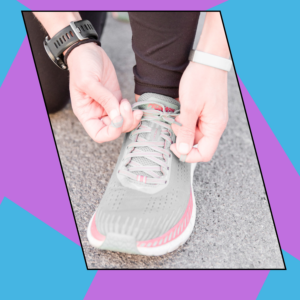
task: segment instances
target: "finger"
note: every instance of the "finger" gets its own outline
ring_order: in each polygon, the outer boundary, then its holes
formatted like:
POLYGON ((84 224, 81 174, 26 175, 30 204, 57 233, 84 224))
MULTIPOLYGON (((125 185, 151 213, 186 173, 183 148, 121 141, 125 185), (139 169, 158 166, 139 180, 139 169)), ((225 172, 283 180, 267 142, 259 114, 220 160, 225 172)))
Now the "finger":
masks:
MULTIPOLYGON (((195 134, 194 143, 193 143, 194 145, 198 143, 200 139, 204 136, 203 134, 198 127, 197 125, 196 127, 195 134)), ((175 124, 172 124, 172 129, 175 135, 177 136, 179 131, 180 126, 175 124)), ((176 121, 179 122, 180 122, 178 117, 177 119, 176 117, 176 121)))
POLYGON ((95 138, 95 141, 99 143, 115 140, 116 139, 121 135, 122 131, 122 126, 124 121, 122 116, 118 116, 120 117, 116 117, 113 122, 111 121, 110 125, 108 125, 102 128, 97 134, 95 138))
POLYGON ((95 142, 100 143, 111 141, 116 139, 121 135, 122 131, 123 118, 124 117, 120 116, 116 118, 115 118, 113 123, 108 116, 102 119, 101 120, 96 118, 87 120, 83 125, 85 129, 87 132, 95 142))
POLYGON ((120 104, 120 109, 122 117, 123 115, 124 121, 122 131, 123 132, 129 132, 136 128, 142 118, 143 112, 139 110, 132 111, 131 105, 127 99, 123 99, 120 104))
POLYGON ((133 113, 133 122, 131 128, 129 128, 129 130, 127 132, 134 130, 138 125, 140 122, 143 115, 143 111, 139 110, 134 110, 133 113))
POLYGON ((218 146, 219 140, 219 138, 203 136, 200 140, 197 146, 199 147, 195 148, 191 148, 193 149, 186 155, 184 155, 180 154, 175 146, 176 145, 171 145, 170 149, 180 160, 186 162, 190 163, 199 162, 207 162, 211 160, 218 146))
POLYGON ((179 122, 183 125, 181 126, 176 125, 173 127, 177 129, 174 130, 177 130, 177 134, 176 145, 178 152, 184 155, 188 154, 191 150, 194 144, 196 127, 198 116, 197 112, 195 110, 187 108, 182 105, 181 112, 179 119, 179 122))
POLYGON ((92 98, 96 101, 104 108, 106 112, 109 116, 113 123, 114 122, 118 122, 118 119, 114 120, 114 119, 119 117, 120 115, 120 106, 119 102, 115 96, 99 82, 94 80, 92 80, 85 84, 84 84, 83 88, 85 93, 86 93, 92 98))
POLYGON ((111 121, 109 117, 107 116, 105 116, 101 118, 101 121, 107 126, 109 126, 111 123, 111 121))
POLYGON ((127 99, 123 99, 120 103, 120 110, 121 114, 123 117, 124 121, 122 131, 124 132, 128 132, 132 126, 134 121, 133 118, 133 114, 131 106, 128 100, 127 99))
POLYGON ((201 141, 199 140, 205 136, 203 134, 198 127, 196 127, 195 135, 194 144, 195 145, 199 143, 197 142, 201 141))
MULTIPOLYGON (((180 126, 174 123, 172 124, 171 125, 172 129, 175 135, 178 136, 180 126)), ((175 119, 175 121, 180 123, 181 125, 180 120, 180 116, 177 116, 175 119)))
POLYGON ((121 114, 123 117, 124 121, 122 129, 123 132, 125 132, 132 126, 133 120, 133 115, 131 106, 128 100, 127 99, 123 99, 120 103, 120 110, 121 114))

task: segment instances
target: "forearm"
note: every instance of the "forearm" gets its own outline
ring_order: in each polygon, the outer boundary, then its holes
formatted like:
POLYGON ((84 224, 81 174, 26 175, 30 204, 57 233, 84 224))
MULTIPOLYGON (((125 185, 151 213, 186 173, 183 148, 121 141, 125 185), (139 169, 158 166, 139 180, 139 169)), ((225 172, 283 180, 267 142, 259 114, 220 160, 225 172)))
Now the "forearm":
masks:
POLYGON ((50 38, 51 38, 58 32, 69 25, 71 21, 77 21, 82 20, 81 16, 80 16, 79 12, 32 12, 35 16, 41 23, 47 32, 50 38))
POLYGON ((206 15, 203 30, 198 44, 196 49, 204 52, 219 56, 226 58, 229 58, 230 54, 225 33, 222 22, 221 17, 219 12, 207 12, 206 15))

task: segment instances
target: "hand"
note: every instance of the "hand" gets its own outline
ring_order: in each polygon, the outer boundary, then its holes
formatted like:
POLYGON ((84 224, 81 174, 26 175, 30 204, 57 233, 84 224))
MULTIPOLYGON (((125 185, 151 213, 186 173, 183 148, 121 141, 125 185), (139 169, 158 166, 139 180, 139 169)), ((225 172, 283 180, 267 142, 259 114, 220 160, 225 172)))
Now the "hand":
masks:
POLYGON ((99 143, 113 140, 119 137, 122 132, 130 131, 136 127, 140 121, 142 114, 141 110, 132 112, 131 106, 127 99, 122 99, 120 87, 117 78, 115 70, 112 63, 103 49, 94 43, 88 43, 79 46, 72 51, 69 56, 67 61, 70 73, 70 91, 72 107, 75 114, 87 132, 93 140, 99 143))
POLYGON ((208 162, 213 156, 217 148, 221 136, 226 127, 228 119, 228 106, 227 83, 227 72, 214 68, 191 62, 184 72, 180 82, 179 91, 179 98, 181 105, 181 113, 176 120, 182 124, 182 127, 173 124, 172 127, 177 137, 176 144, 171 145, 171 149, 176 156, 180 158, 181 155, 187 155, 185 161, 190 163, 197 162, 208 162), (192 148, 194 144, 198 144, 198 148, 192 148))

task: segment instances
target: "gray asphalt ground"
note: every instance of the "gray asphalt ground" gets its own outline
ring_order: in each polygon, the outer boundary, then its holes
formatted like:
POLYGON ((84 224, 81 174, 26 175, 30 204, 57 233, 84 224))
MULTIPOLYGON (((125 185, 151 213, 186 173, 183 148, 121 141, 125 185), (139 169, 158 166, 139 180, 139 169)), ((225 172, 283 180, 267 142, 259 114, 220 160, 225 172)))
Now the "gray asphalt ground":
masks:
MULTIPOLYGON (((89 221, 99 203, 108 183, 118 157, 122 142, 122 137, 112 142, 103 144, 96 144, 88 136, 68 105, 64 110, 51 116, 51 121, 79 230, 87 263, 89 268, 184 268, 284 268, 270 211, 243 106, 235 75, 232 70, 229 74, 229 111, 230 117, 228 125, 222 137, 216 153, 211 162, 198 164, 194 175, 194 187, 197 206, 197 214, 195 228, 187 243, 174 252, 161 257, 147 257, 102 251, 93 248, 89 245, 86 235, 86 230, 89 221)), ((103 47, 111 59, 116 69, 124 98, 134 101, 134 84, 132 71, 135 61, 131 46, 131 29, 129 24, 116 21, 109 16, 102 40, 103 47)), ((203 24, 203 14, 199 23, 198 38, 203 24)))

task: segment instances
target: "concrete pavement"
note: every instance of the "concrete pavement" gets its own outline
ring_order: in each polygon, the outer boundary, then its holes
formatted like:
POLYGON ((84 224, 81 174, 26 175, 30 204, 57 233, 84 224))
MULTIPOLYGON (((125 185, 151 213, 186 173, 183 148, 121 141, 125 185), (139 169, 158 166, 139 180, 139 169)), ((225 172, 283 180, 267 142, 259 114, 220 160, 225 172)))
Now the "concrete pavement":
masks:
MULTIPOLYGON (((284 268, 269 207, 244 110, 235 74, 232 70, 229 74, 229 123, 222 137, 217 151, 211 162, 198 164, 195 173, 194 181, 195 195, 197 203, 197 217, 194 231, 186 244, 173 253, 160 257, 145 257, 97 250, 92 248, 87 241, 86 230, 89 221, 100 201, 114 168, 122 142, 122 137, 110 143, 98 145, 90 139, 74 115, 69 104, 63 111, 51 116, 51 121, 80 234, 87 262, 89 268, 227 268, 284 268)), ((131 46, 131 30, 129 24, 116 21, 109 16, 102 40, 103 47, 111 59, 116 69, 124 98, 134 101, 134 86, 132 70, 135 61, 131 46)), ((201 17, 197 36, 199 36, 203 22, 201 17)))

